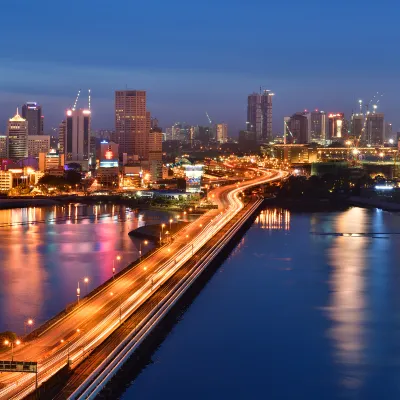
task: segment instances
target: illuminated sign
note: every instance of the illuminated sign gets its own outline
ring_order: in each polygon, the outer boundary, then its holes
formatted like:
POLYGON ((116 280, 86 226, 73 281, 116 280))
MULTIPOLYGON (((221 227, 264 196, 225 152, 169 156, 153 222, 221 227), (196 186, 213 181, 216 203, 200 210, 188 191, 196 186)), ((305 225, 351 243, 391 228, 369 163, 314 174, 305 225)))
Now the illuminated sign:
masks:
POLYGON ((118 167, 119 165, 118 160, 109 160, 105 161, 100 161, 100 166, 101 168, 105 168, 118 167))
POLYGON ((105 152, 105 157, 107 160, 111 160, 113 157, 113 152, 109 150, 105 152))
POLYGON ((186 183, 186 191, 192 193, 199 193, 201 190, 201 181, 204 171, 204 166, 202 165, 185 165, 184 167, 185 171, 186 183))
POLYGON ((13 361, 0 361, 0 372, 20 372, 33 373, 37 373, 37 362, 33 362, 13 361))

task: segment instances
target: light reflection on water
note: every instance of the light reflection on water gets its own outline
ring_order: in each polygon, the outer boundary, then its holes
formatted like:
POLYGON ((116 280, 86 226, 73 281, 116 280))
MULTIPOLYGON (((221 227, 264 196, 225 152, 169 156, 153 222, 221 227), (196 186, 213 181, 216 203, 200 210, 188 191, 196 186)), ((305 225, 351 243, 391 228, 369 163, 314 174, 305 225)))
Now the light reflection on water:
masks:
POLYGON ((87 287, 81 282, 81 295, 85 295, 87 290, 91 290, 112 276, 112 263, 118 254, 123 258, 116 266, 117 270, 138 258, 139 241, 128 236, 129 231, 146 224, 156 224, 167 221, 171 214, 157 211, 129 212, 123 206, 97 205, 92 206, 71 204, 63 207, 30 208, 6 210, 0 210, 0 331, 12 330, 22 334, 24 329, 24 320, 32 317, 37 325, 61 311, 67 304, 75 301, 77 282, 87 276, 91 280, 87 287))
POLYGON ((153 356, 152 361, 128 388, 122 399, 205 399, 313 399, 396 400, 400 398, 400 279, 400 215, 358 208, 353 208, 343 212, 306 214, 289 212, 278 209, 264 210, 236 248, 191 305, 153 356), (359 236, 341 235, 359 232, 359 236))

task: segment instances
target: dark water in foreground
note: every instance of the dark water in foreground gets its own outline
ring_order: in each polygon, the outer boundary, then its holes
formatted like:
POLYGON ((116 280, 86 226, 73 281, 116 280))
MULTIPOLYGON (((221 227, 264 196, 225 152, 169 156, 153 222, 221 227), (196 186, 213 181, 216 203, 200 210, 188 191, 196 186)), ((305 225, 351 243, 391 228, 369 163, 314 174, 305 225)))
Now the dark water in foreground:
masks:
MULTIPOLYGON (((20 334, 24 333, 24 321, 31 317, 37 326, 58 313, 69 303, 76 301, 76 288, 80 280, 81 295, 84 295, 112 277, 113 260, 117 272, 139 257, 139 239, 132 239, 127 235, 133 229, 148 224, 160 224, 179 214, 153 211, 128 212, 124 206, 101 205, 97 206, 79 205, 72 205, 63 207, 30 208, 6 210, 0 210, 0 331, 13 330, 20 334), (83 283, 86 276, 89 280, 88 284, 83 283), (120 261, 116 260, 117 256, 121 257, 120 261)), ((151 248, 150 244, 142 247, 143 254, 151 248)))
POLYGON ((400 399, 400 234, 400 216, 379 211, 354 208, 341 213, 293 214, 279 210, 266 211, 260 216, 235 250, 195 300, 153 357, 153 361, 130 386, 122 398, 127 399, 342 399, 400 399), (317 235, 311 232, 361 233, 365 232, 384 233, 370 236, 353 236, 317 235))

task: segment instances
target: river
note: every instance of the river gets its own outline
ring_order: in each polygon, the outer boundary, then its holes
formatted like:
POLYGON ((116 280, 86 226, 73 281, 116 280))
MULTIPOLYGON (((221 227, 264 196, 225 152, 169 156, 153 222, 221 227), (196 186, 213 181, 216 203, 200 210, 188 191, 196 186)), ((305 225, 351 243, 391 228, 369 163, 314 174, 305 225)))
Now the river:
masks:
MULTIPOLYGON (((68 304, 76 300, 76 292, 79 280, 82 297, 112 276, 113 262, 117 272, 139 257, 140 240, 129 237, 128 233, 135 228, 148 224, 160 224, 179 214, 159 211, 145 211, 133 212, 122 206, 72 204, 64 207, 60 206, 53 207, 0 210, 0 331, 11 330, 21 334, 41 324, 61 311, 68 304), (31 327, 25 324, 31 318, 35 324, 31 327), (83 278, 89 278, 86 284, 83 278)), ((152 248, 152 243, 142 247, 143 254, 152 248)))
POLYGON ((368 399, 400 399, 400 215, 374 210, 352 208, 343 212, 301 214, 278 209, 264 210, 232 253, 189 307, 153 356, 152 361, 133 382, 128 383, 123 399, 209 399, 368 399))

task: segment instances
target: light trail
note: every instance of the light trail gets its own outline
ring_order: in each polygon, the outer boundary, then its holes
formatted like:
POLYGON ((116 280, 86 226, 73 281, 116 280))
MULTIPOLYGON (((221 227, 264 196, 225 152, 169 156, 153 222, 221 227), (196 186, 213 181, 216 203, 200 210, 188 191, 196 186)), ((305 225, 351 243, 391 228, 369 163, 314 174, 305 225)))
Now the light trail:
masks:
MULTIPOLYGON (((68 356, 73 366, 103 341, 127 318, 145 302, 162 285, 173 275, 207 242, 245 207, 239 197, 240 192, 257 185, 286 177, 287 172, 262 170, 262 175, 254 179, 223 187, 218 187, 212 191, 219 210, 211 210, 176 234, 172 243, 165 245, 135 267, 125 272, 92 297, 83 301, 79 307, 44 332, 36 339, 14 350, 14 360, 38 361, 38 377, 39 385, 48 379, 66 365, 68 356)), ((0 399, 21 399, 35 389, 35 377, 31 375, 23 375, 15 373, 5 373, 0 376, 0 383, 5 386, 0 390, 0 399)))

